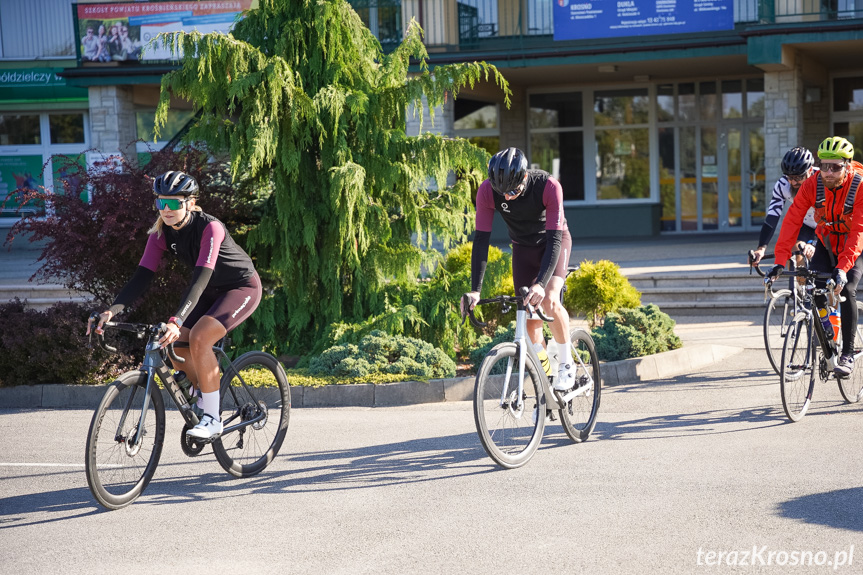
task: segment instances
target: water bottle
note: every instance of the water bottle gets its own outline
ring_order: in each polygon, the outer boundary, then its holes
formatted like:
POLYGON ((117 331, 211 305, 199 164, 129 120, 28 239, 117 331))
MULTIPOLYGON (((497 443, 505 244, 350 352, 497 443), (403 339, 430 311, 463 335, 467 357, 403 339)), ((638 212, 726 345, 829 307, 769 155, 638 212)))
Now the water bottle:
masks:
POLYGON ((548 353, 543 346, 539 343, 534 343, 533 346, 536 353, 540 361, 542 367, 546 374, 550 376, 552 373, 551 369, 551 365, 548 353))
POLYGON ((841 330, 841 313, 838 307, 836 309, 832 308, 828 317, 833 329, 833 340, 838 341, 841 330))
POLYGON ((187 401, 191 401, 193 396, 192 383, 186 376, 186 374, 182 371, 175 371, 174 376, 175 380, 178 385, 187 401))
POLYGON ((831 321, 830 316, 832 310, 828 307, 818 309, 819 316, 826 335, 828 339, 834 339, 834 334, 833 325, 831 321))

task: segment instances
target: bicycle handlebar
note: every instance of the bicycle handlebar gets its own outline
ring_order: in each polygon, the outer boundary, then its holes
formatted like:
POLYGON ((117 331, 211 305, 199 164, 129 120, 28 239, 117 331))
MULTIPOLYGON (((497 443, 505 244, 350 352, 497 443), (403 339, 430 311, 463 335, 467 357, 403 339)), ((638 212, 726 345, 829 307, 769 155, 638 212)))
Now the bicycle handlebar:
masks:
MULTIPOLYGON (((760 263, 764 261, 764 259, 769 258, 775 257, 775 254, 765 254, 758 263, 754 261, 754 250, 750 250, 748 253, 748 262, 750 266, 750 275, 753 268, 759 276, 763 278, 766 274, 760 267, 760 263)), ((792 256, 795 255, 803 255, 803 251, 796 250, 792 252, 792 256)), ((783 272, 783 275, 788 275, 787 273, 783 272)))
MULTIPOLYGON (((477 302, 476 306, 497 303, 501 304, 504 313, 508 312, 510 308, 510 304, 522 304, 526 309, 530 315, 536 314, 542 320, 548 322, 554 322, 553 318, 545 316, 539 308, 535 308, 529 304, 524 304, 524 298, 528 289, 523 287, 522 289, 523 295, 519 296, 502 295, 491 298, 481 299, 477 302)), ((474 316, 473 309, 468 308, 466 313, 462 312, 462 324, 464 324, 465 319, 469 318, 472 325, 478 328, 482 328, 487 326, 487 322, 481 322, 474 316)))
MULTIPOLYGON (((103 328, 115 329, 135 333, 139 338, 143 338, 148 332, 153 336, 159 336, 165 333, 166 329, 166 324, 162 323, 154 325, 150 324, 139 324, 107 321, 103 324, 103 328)), ((104 336, 104 332, 100 332, 93 328, 90 333, 90 341, 92 345, 93 334, 97 335, 97 343, 100 348, 110 353, 115 353, 118 351, 116 347, 108 345, 105 341, 104 336)), ((185 359, 175 354, 173 342, 164 349, 173 362, 181 363, 185 363, 185 359)), ((92 319, 97 319, 99 314, 95 312, 89 317, 92 319)))

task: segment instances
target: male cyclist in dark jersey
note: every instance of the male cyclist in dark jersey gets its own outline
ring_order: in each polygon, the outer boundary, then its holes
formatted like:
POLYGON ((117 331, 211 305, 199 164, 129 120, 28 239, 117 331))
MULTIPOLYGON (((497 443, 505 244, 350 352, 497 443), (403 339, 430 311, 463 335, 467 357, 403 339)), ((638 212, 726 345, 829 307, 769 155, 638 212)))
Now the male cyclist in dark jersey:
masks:
POLYGON ((189 348, 177 348, 176 353, 186 359, 182 370, 201 393, 198 404, 202 411, 199 424, 186 432, 189 436, 206 441, 219 437, 224 429, 220 419, 219 382, 219 366, 211 347, 251 315, 261 300, 262 291, 259 277, 250 258, 232 239, 223 223, 202 211, 196 204, 199 189, 196 179, 182 172, 169 170, 154 181, 155 203, 159 216, 150 230, 146 248, 136 271, 117 297, 110 308, 100 314, 96 329, 101 330, 104 324, 143 294, 150 285, 163 255, 168 251, 194 270, 191 282, 182 297, 176 313, 168 320, 166 330, 160 341, 163 347, 177 341, 188 342, 189 348))
MULTIPOLYGON (((553 387, 558 390, 570 390, 575 383, 569 328, 569 316, 561 301, 561 291, 566 276, 572 243, 562 207, 563 196, 561 185, 554 177, 542 170, 529 170, 527 160, 523 152, 516 148, 508 148, 494 155, 488 163, 488 178, 479 187, 476 203, 475 234, 472 252, 471 277, 471 291, 462 298, 462 306, 468 305, 471 310, 480 299, 480 292, 486 267, 494 212, 499 212, 507 226, 512 245, 513 279, 517 294, 522 287, 529 287, 528 302, 534 306, 541 305, 547 314, 555 320, 549 324, 558 350, 559 370, 553 387)), ((528 335, 535 346, 544 344, 541 319, 528 320, 528 335)))
MULTIPOLYGON (((774 186, 764 222, 761 229, 758 246, 752 253, 753 257, 752 264, 759 263, 763 257, 778 225, 785 205, 794 201, 794 197, 804 181, 820 169, 814 166, 814 158, 811 152, 803 147, 796 147, 791 149, 785 154, 781 163, 781 169, 783 174, 774 186)), ((806 213, 797 238, 797 247, 808 258, 813 257, 816 241, 815 233, 816 223, 814 217, 814 208, 810 208, 806 213)))

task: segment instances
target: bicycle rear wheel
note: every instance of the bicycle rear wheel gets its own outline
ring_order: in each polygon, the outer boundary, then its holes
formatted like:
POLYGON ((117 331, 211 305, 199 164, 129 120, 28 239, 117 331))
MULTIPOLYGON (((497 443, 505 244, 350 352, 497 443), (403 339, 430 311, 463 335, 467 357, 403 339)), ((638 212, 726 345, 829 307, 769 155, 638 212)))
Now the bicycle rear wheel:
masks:
MULTIPOLYGON (((568 402, 559 412, 562 426, 566 433, 576 444, 586 440, 594 428, 600 403, 601 387, 600 366, 594 343, 590 335, 582 329, 575 329, 570 333, 572 349, 576 372, 576 390, 579 394, 568 402)), ((561 395, 566 396, 568 392, 561 395)))
POLYGON ((86 477, 91 491, 98 502, 108 509, 119 509, 128 505, 138 498, 153 477, 160 458, 165 432, 165 411, 163 399, 157 387, 153 386, 154 394, 146 396, 147 374, 136 370, 121 375, 107 390, 92 418, 87 438, 85 464, 86 477), (148 410, 141 440, 136 446, 135 441, 138 433, 138 424, 146 401, 148 410))
POLYGON ((257 474, 268 466, 278 453, 286 435, 289 422, 291 403, 290 389, 284 370, 274 356, 263 352, 255 351, 241 355, 226 371, 221 380, 221 416, 225 429, 221 437, 213 441, 212 447, 218 461, 227 472, 237 477, 247 477, 257 474))
POLYGON ((779 376, 782 350, 788 326, 794 315, 794 299, 790 290, 784 289, 774 292, 775 294, 767 304, 764 317, 763 334, 766 352, 771 365, 779 376))
POLYGON ((857 301, 858 321, 855 332, 854 354, 855 364, 855 368, 852 372, 851 376, 847 378, 837 378, 841 395, 847 403, 855 403, 860 400, 863 389, 863 368, 861 368, 861 362, 863 362, 863 322, 863 302, 857 301))
POLYGON ((513 343, 503 343, 496 346, 486 355, 477 374, 474 398, 474 411, 477 433, 486 452, 497 464, 506 469, 518 468, 528 462, 539 446, 545 425, 546 405, 539 374, 539 367, 534 364, 530 355, 526 354, 522 395, 518 398, 518 382, 519 376, 518 347, 513 343))
POLYGON ((792 322, 787 331, 781 359, 780 384, 783 408, 788 418, 793 422, 799 421, 806 413, 809 408, 814 388, 816 367, 814 358, 816 351, 811 331, 811 324, 808 318, 801 318, 792 322))

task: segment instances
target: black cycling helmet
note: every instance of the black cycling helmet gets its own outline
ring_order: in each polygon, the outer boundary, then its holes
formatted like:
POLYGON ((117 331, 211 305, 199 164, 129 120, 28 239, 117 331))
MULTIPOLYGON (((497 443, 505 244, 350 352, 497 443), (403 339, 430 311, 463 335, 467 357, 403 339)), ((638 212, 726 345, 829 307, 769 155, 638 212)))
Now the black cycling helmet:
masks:
POLYGON ((804 175, 814 164, 814 159, 813 155, 808 149, 801 147, 794 147, 785 154, 781 163, 781 170, 783 174, 792 175, 804 175))
POLYGON ((199 191, 198 183, 192 176, 180 171, 169 171, 156 178, 153 187, 156 195, 173 196, 197 196, 199 191))
POLYGON ((523 181, 528 168, 527 159, 522 151, 514 147, 510 147, 495 154, 488 163, 488 178, 493 189, 497 194, 502 195, 511 192, 517 188, 523 181))

